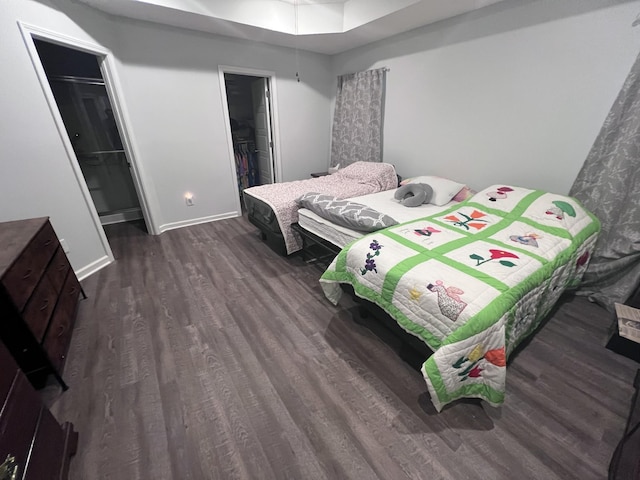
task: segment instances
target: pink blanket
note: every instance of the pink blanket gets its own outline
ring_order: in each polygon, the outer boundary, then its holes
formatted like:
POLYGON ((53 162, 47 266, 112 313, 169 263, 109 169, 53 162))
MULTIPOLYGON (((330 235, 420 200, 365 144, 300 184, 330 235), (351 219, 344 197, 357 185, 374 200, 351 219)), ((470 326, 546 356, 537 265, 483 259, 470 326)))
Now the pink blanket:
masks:
POLYGON ((302 249, 302 240, 291 228, 291 224, 298 222, 298 207, 296 200, 305 193, 314 192, 333 195, 341 199, 393 189, 397 187, 397 178, 394 167, 390 164, 369 162, 356 162, 333 174, 317 178, 251 187, 243 192, 257 198, 270 206, 275 214, 286 243, 287 255, 302 249))

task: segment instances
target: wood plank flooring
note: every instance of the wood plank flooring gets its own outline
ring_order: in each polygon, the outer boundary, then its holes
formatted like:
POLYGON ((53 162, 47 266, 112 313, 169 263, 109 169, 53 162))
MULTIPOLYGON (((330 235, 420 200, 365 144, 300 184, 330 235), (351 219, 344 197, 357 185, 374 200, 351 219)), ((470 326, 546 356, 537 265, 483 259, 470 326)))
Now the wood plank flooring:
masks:
POLYGON ((108 235, 117 261, 82 282, 89 298, 82 300, 64 375, 71 389, 49 399, 58 421, 72 421, 81 435, 78 451, 71 464, 71 480, 110 479, 303 479, 505 479, 606 478, 608 462, 623 429, 632 394, 632 383, 638 364, 603 348, 610 318, 605 311, 581 298, 565 299, 546 325, 514 359, 508 369, 506 404, 497 409, 475 401, 459 401, 436 414, 420 373, 398 358, 391 342, 352 320, 357 306, 345 296, 337 308, 324 299, 318 281, 321 270, 297 257, 281 258, 260 241, 254 228, 242 217, 170 231, 150 237, 130 223, 108 227, 108 235))

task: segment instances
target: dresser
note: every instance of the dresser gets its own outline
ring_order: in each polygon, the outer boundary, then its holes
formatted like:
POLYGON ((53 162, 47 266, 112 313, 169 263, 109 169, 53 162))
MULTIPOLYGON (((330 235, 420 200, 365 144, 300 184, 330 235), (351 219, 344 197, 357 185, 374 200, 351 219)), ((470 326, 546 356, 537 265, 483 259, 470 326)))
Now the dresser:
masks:
POLYGON ((70 457, 76 452, 78 436, 70 422, 60 425, 42 402, 41 398, 19 368, 12 356, 4 345, 0 343, 0 402, 2 406, 0 412, 0 478, 31 480, 62 480, 67 478, 70 457))
POLYGON ((42 386, 51 373, 64 389, 68 389, 61 376, 73 329, 79 296, 82 290, 48 218, 30 219, 0 223, 0 338, 30 382, 37 388, 42 386))

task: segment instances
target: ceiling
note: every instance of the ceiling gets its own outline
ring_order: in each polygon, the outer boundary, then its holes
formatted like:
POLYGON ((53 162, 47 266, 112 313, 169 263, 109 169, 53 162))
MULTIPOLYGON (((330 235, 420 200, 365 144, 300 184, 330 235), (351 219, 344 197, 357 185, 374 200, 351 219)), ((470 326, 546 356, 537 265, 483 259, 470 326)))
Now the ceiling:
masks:
POLYGON ((280 1, 295 5, 324 4, 339 3, 343 4, 348 2, 350 0, 280 0, 280 1))
POLYGON ((419 27, 478 9, 504 0, 77 0, 98 9, 113 15, 189 29, 257 41, 330 55, 339 53, 419 27))

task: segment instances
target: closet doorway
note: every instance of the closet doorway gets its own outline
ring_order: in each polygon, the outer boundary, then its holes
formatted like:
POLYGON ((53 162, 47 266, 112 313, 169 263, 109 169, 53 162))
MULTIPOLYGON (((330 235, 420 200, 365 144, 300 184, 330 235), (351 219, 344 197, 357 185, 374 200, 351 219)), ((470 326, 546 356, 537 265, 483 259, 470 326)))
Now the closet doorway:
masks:
POLYGON ((234 69, 233 67, 221 67, 221 73, 224 98, 227 105, 229 135, 233 152, 233 164, 235 169, 240 199, 244 189, 252 186, 268 184, 276 182, 278 177, 276 165, 275 119, 274 104, 274 81, 271 72, 260 72, 234 69))
POLYGON ((124 148, 100 66, 100 59, 95 55, 38 39, 33 40, 78 163, 102 225, 134 221, 146 230, 145 222, 140 222, 144 217, 130 168, 131 166, 124 148))

